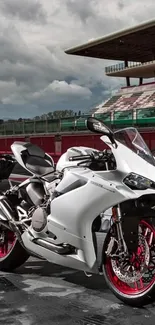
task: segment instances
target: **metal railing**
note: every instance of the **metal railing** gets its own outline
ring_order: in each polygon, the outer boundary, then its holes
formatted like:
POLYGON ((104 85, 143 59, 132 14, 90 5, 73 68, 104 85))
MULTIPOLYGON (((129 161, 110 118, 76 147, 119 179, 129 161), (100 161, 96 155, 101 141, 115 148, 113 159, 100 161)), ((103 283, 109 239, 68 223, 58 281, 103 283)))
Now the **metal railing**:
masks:
MULTIPOLYGON (((80 118, 76 118, 72 117, 64 119, 41 120, 35 121, 34 120, 28 121, 23 121, 5 122, 0 124, 0 136, 14 136, 18 135, 18 136, 22 135, 26 136, 40 134, 55 134, 63 132, 69 132, 82 131, 87 130, 86 125, 86 120, 89 115, 80 118)), ((135 125, 142 124, 148 121, 148 123, 155 125, 155 108, 151 107, 150 108, 142 109, 140 108, 135 110, 117 111, 113 111, 105 113, 94 113, 93 115, 98 118, 102 120, 106 123, 112 125, 119 124, 124 125, 128 125, 128 123, 135 125)))
POLYGON ((155 64, 155 61, 149 61, 147 62, 142 63, 140 62, 128 62, 128 66, 126 66, 125 62, 119 63, 111 66, 105 67, 105 73, 108 74, 115 72, 116 72, 127 69, 132 68, 139 66, 143 66, 149 64, 155 64))

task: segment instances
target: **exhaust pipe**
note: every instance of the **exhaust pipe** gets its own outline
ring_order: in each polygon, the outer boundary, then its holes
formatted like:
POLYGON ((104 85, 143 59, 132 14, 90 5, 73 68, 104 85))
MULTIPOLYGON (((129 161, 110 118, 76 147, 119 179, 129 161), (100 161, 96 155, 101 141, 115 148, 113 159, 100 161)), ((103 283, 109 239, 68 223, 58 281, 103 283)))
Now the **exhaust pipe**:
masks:
POLYGON ((72 251, 73 253, 73 249, 68 245, 67 244, 62 246, 58 245, 56 245, 47 241, 43 239, 37 239, 33 241, 38 245, 41 246, 58 254, 62 255, 66 255, 71 253, 72 251))
POLYGON ((8 197, 2 196, 0 198, 0 211, 2 219, 6 221, 13 222, 14 224, 14 218, 15 220, 17 216, 15 212, 11 206, 11 201, 10 203, 8 199, 6 198, 8 197))
POLYGON ((18 240, 21 244, 23 246, 22 240, 21 238, 21 234, 16 224, 16 220, 18 217, 18 216, 15 210, 12 208, 11 203, 6 196, 1 196, 0 199, 0 224, 4 226, 15 233, 18 239, 18 240))

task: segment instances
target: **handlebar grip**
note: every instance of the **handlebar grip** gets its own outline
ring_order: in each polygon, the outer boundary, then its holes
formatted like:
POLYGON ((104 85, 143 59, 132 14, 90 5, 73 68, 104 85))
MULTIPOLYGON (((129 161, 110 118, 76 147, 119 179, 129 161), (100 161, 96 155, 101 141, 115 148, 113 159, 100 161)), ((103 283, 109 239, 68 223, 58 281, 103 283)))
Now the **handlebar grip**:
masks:
POLYGON ((73 156, 69 158, 69 161, 76 161, 88 159, 91 159, 93 157, 90 155, 79 155, 77 156, 73 156))

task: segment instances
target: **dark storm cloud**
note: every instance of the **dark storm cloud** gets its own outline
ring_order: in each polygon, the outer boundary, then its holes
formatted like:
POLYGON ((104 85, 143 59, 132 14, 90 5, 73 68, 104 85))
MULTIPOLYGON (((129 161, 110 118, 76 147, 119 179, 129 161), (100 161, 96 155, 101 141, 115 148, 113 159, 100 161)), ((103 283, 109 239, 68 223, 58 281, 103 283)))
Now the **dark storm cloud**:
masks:
POLYGON ((31 54, 30 56, 28 48, 26 44, 23 40, 21 36, 19 31, 11 24, 4 28, 3 27, 3 32, 0 33, 0 61, 8 61, 14 64, 18 62, 26 62, 31 59, 31 54))
POLYGON ((18 18, 25 21, 30 21, 34 22, 45 23, 46 21, 46 15, 45 11, 42 6, 40 2, 36 0, 1 0, 0 3, 0 9, 3 13, 4 15, 9 16, 13 18, 18 18))
POLYGON ((48 49, 40 47, 37 49, 33 47, 29 47, 22 37, 19 31, 11 25, 3 29, 3 33, 0 34, 0 81, 10 81, 14 80, 17 85, 24 83, 32 87, 33 86, 35 91, 39 84, 43 85, 42 86, 51 82, 56 78, 62 78, 63 75, 56 65, 55 66, 54 61, 57 55, 54 50, 50 53, 48 49))
MULTIPOLYGON (((77 71, 77 63, 80 67, 80 61, 72 66, 73 57, 66 56, 61 49, 53 46, 51 48, 43 46, 29 46, 23 39, 19 31, 14 27, 13 29, 11 25, 6 28, 3 28, 3 32, 0 36, 0 81, 5 82, 14 82, 18 87, 17 91, 19 90, 19 86, 25 84, 24 91, 28 92, 27 96, 23 95, 23 86, 20 90, 24 101, 31 97, 31 100, 33 100, 32 92, 39 92, 42 90, 41 94, 45 102, 48 97, 50 101, 48 84, 49 86, 56 80, 61 81, 66 80, 68 85, 70 85, 71 96, 79 91, 79 94, 84 94, 82 88, 79 88, 80 84, 75 81, 75 85, 77 84, 78 88, 72 87, 73 83, 72 80, 78 80, 81 75, 83 82, 82 87, 84 87, 85 93, 89 94, 85 87, 89 82, 90 77, 87 78, 87 71, 90 69, 89 64, 85 64, 85 71, 81 70, 77 71), (44 97, 47 88, 48 90, 48 96, 44 97)), ((64 84, 59 82, 59 87, 63 87, 61 91, 64 91, 64 84)), ((16 97, 11 97, 12 102, 16 97)), ((51 90, 56 92, 56 88, 51 90)), ((3 96, 3 91, 0 95, 3 96)), ((37 94, 37 96, 36 101, 39 97, 37 94)), ((10 85, 8 83, 8 90, 10 85)))
POLYGON ((123 0, 119 0, 121 1, 118 1, 117 6, 118 4, 118 9, 121 10, 123 10, 125 6, 125 4, 123 0))
MULTIPOLYGON (((90 39, 94 37, 101 37, 109 33, 114 32, 118 29, 124 27, 124 20, 119 17, 119 11, 123 9, 123 0, 119 0, 119 3, 115 0, 110 0, 109 2, 105 1, 97 0, 90 0, 86 2, 86 0, 66 0, 66 5, 68 12, 74 16, 76 21, 81 23, 80 27, 84 32, 87 28, 87 34, 90 39), (112 19, 112 23, 108 22, 112 19)), ((74 40, 73 41, 75 44, 74 40)))
POLYGON ((34 63, 35 61, 35 53, 31 52, 29 48, 22 38, 19 32, 16 28, 11 25, 3 29, 3 33, 0 34, 0 81, 15 81, 18 85, 22 82, 26 84, 34 82, 33 81, 39 77, 40 72, 38 68, 34 63))
POLYGON ((93 4, 95 5, 95 4, 94 0, 90 0, 86 2, 86 0, 66 0, 66 4, 68 11, 69 11, 74 15, 75 15, 80 18, 83 22, 86 22, 87 19, 91 17, 95 17, 96 15, 93 4))
POLYGON ((150 0, 132 0, 128 1, 122 0, 41 0, 0 0, 0 107, 1 117, 24 117, 39 115, 57 109, 63 109, 86 110, 101 102, 110 95, 112 90, 120 87, 122 80, 106 77, 104 70, 105 65, 110 65, 114 63, 101 60, 77 57, 64 54, 64 50, 68 47, 86 42, 90 39, 102 36, 122 28, 126 28, 148 18, 149 20, 153 14, 155 7, 155 3, 150 0))

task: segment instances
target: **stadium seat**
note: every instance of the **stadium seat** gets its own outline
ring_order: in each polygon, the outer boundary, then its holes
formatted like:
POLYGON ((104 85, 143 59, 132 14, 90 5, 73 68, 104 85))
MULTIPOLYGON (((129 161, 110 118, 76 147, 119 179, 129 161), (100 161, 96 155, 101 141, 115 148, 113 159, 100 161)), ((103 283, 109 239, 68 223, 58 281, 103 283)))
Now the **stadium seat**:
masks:
POLYGON ((125 110, 127 111, 118 111, 114 112, 114 124, 117 125, 129 126, 133 124, 133 113, 130 109, 130 111, 125 110))
POLYGON ((113 121, 116 126, 119 125, 124 126, 129 125, 133 125, 133 120, 138 124, 151 124, 155 123, 155 83, 149 83, 151 84, 146 84, 138 86, 123 88, 116 94, 108 100, 96 107, 96 111, 94 108, 94 115, 97 116, 97 115, 102 117, 103 115, 108 114, 108 120, 111 120, 110 116, 112 113, 113 121))
POLYGON ((137 120, 136 118, 137 125, 153 125, 155 122, 155 108, 153 109, 146 108, 146 109, 137 110, 136 114, 137 116, 137 120))
POLYGON ((75 130, 75 119, 73 118, 64 118, 66 119, 61 119, 60 121, 61 125, 60 129, 61 127, 61 131, 71 131, 75 130))
POLYGON ((86 128, 86 122, 87 118, 91 115, 83 115, 81 116, 76 118, 75 123, 75 129, 80 131, 81 130, 85 130, 86 128))
POLYGON ((75 125, 77 130, 85 130, 86 128, 86 119, 84 118, 79 118, 78 120, 77 118, 75 125))
POLYGON ((114 96, 108 100, 105 104, 106 105, 101 106, 104 107, 108 107, 115 104, 119 99, 121 96, 122 95, 116 95, 118 96, 114 96))
POLYGON ((101 120, 105 123, 107 123, 107 124, 111 122, 111 115, 108 111, 108 113, 102 113, 104 114, 97 113, 99 114, 94 114, 95 117, 101 120))

